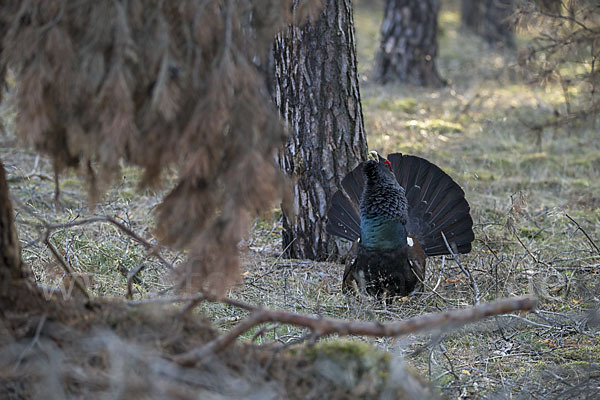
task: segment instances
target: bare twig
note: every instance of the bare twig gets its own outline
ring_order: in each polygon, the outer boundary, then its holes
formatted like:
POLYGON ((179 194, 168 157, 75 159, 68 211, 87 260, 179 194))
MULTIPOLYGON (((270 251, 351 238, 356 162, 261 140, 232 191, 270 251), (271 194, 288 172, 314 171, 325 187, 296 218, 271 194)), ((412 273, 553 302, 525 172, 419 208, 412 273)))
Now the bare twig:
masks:
POLYGON ((133 293, 132 286, 135 279, 137 275, 138 274, 144 269, 145 265, 142 263, 139 265, 134 269, 129 272, 127 278, 127 299, 131 300, 132 298, 133 300, 133 293))
POLYGON ((557 14, 545 12, 540 10, 536 11, 541 15, 547 17, 547 18, 565 20, 569 22, 577 25, 583 30, 589 32, 596 33, 593 29, 587 26, 582 22, 576 18, 568 15, 557 14))
POLYGON ((474 292, 474 304, 479 304, 480 300, 480 294, 478 286, 469 269, 463 266, 459 259, 457 254, 451 247, 448 242, 444 232, 440 232, 448 250, 457 264, 461 270, 467 277, 474 292))
POLYGON ((141 237, 128 227, 109 216, 100 216, 98 217, 93 217, 86 219, 73 221, 68 223, 51 225, 49 224, 45 224, 45 229, 53 230, 74 227, 99 222, 107 222, 115 226, 128 235, 147 249, 149 254, 155 257, 162 262, 164 266, 172 270, 174 266, 162 256, 158 251, 157 247, 141 237))
POLYGON ((45 174, 36 172, 33 172, 26 175, 19 176, 15 176, 8 178, 7 177, 7 182, 10 183, 16 183, 22 181, 30 180, 32 178, 38 178, 41 180, 46 180, 50 181, 54 179, 53 178, 45 174))
POLYGON ((13 198, 12 201, 19 204, 20 208, 40 222, 42 226, 36 226, 43 229, 47 237, 53 230, 75 227, 100 222, 106 222, 115 226, 123 232, 145 247, 149 254, 157 258, 168 269, 173 270, 174 268, 172 264, 161 255, 158 248, 154 245, 141 237, 128 227, 109 216, 99 216, 81 220, 75 220, 67 223, 57 224, 50 224, 27 208, 17 199, 13 198))
MULTIPOLYGON (((267 270, 267 271, 260 275, 252 277, 254 281, 259 280, 264 277, 270 274, 278 261, 279 261, 286 252, 294 243, 296 239, 296 237, 294 237, 286 247, 282 250, 278 256, 269 266, 267 270)), ((263 248, 261 251, 265 250, 264 249, 264 245, 263 248)))
POLYGON ((91 298, 85 287, 78 278, 72 271, 63 258, 52 244, 49 239, 50 234, 51 230, 46 230, 46 234, 44 240, 44 242, 59 263, 65 271, 71 278, 76 286, 89 301, 91 298))
POLYGON ((522 241, 519 237, 516 231, 516 229, 512 228, 511 231, 512 229, 513 234, 517 240, 525 250, 528 255, 533 259, 535 263, 540 264, 548 268, 551 268, 548 264, 538 259, 529 249, 522 241))
POLYGON ((187 302, 195 302, 196 305, 205 299, 203 295, 192 295, 194 296, 187 295, 182 296, 160 297, 159 296, 155 297, 142 299, 138 300, 129 300, 125 303, 130 306, 140 306, 154 304, 167 304, 187 302))
POLYGON ((54 175, 55 195, 54 197, 55 205, 58 209, 60 206, 60 186, 59 173, 57 168, 55 166, 54 171, 54 175))
POLYGON ((275 322, 309 328, 315 338, 323 337, 333 334, 337 334, 341 336, 354 335, 360 335, 380 337, 393 337, 411 333, 416 333, 451 325, 456 326, 479 320, 490 316, 503 314, 520 310, 527 311, 534 309, 537 301, 535 297, 529 296, 524 296, 486 303, 460 310, 454 310, 442 313, 430 314, 412 318, 402 321, 389 323, 350 321, 313 317, 284 311, 263 309, 232 299, 224 299, 222 302, 244 308, 251 311, 250 316, 228 332, 199 348, 174 356, 173 360, 182 365, 194 365, 230 345, 241 335, 255 326, 268 322, 275 322))
MULTIPOLYGON (((278 326, 278 324, 274 324, 274 325, 265 326, 258 330, 256 334, 252 337, 251 342, 254 343, 259 337, 264 336, 266 332, 272 329, 275 330, 278 326)), ((275 336, 275 331, 274 334, 275 336)))
POLYGON ((432 291, 436 291, 439 286, 440 283, 442 278, 445 265, 445 260, 446 260, 445 256, 442 256, 442 262, 439 273, 437 281, 435 285, 432 290, 432 291))
POLYGON ((578 230, 580 230, 585 236, 590 243, 599 255, 600 255, 600 249, 588 234, 580 225, 577 221, 567 214, 565 214, 567 218, 577 226, 578 230))
MULTIPOLYGON (((160 254, 158 248, 137 234, 128 227, 109 216, 92 217, 84 220, 77 220, 66 223, 58 224, 49 224, 26 208, 21 207, 28 213, 40 221, 42 225, 37 227, 43 228, 44 235, 43 242, 50 250, 66 272, 69 275, 73 277, 75 284, 85 295, 89 299, 91 299, 85 288, 74 275, 69 267, 51 243, 49 239, 53 230, 75 227, 98 222, 106 222, 115 226, 123 232, 131 237, 146 248, 149 254, 161 261, 164 266, 173 271, 173 265, 160 254)), ((144 268, 144 264, 142 264, 127 274, 127 298, 132 300, 132 284, 138 275, 144 268)))
POLYGON ((15 364, 14 369, 17 370, 19 366, 27 354, 32 351, 36 344, 39 344, 39 340, 42 329, 47 319, 47 315, 45 314, 41 316, 36 329, 34 337, 31 342, 27 347, 20 355, 15 364))
MULTIPOLYGON (((267 237, 271 237, 272 233, 282 224, 283 216, 281 216, 278 221, 278 222, 274 224, 271 230, 267 233, 267 237)), ((294 238, 290 243, 284 250, 281 254, 285 253, 291 244, 295 241, 296 237, 294 237, 294 238)), ((268 244, 268 241, 265 241, 265 242, 261 249, 261 252, 263 252, 268 244)))
POLYGON ((439 346, 442 354, 446 359, 448 363, 450 368, 450 372, 458 382, 460 382, 460 378, 455 371, 455 369, 451 359, 447 354, 447 350, 443 343, 440 340, 439 346))
MULTIPOLYGON (((423 288, 428 288, 434 295, 438 296, 441 300, 445 302, 449 302, 449 299, 446 298, 442 295, 436 290, 440 282, 442 275, 444 267, 445 262, 445 258, 442 259, 442 264, 439 275, 439 279, 435 287, 433 287, 433 288, 429 285, 423 280, 415 274, 415 275, 418 280, 423 286, 423 288)), ((416 287, 415 290, 411 293, 413 293, 417 291, 416 287)), ((411 295, 410 293, 409 296, 411 295)))

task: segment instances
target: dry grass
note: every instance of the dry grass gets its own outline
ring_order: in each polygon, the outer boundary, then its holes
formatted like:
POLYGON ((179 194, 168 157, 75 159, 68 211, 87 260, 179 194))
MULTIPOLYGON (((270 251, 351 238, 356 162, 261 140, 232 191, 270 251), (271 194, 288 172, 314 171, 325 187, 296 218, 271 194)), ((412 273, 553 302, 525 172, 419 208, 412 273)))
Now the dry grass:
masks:
MULTIPOLYGON (((447 171, 462 185, 472 208, 476 238, 473 251, 460 260, 472 272, 483 301, 534 292, 541 300, 536 314, 505 316, 457 330, 396 339, 371 339, 356 337, 356 341, 369 342, 410 364, 444 394, 452 398, 514 398, 525 392, 536 398, 573 398, 598 395, 600 378, 600 325, 591 311, 597 310, 600 296, 600 255, 585 236, 565 215, 570 214, 596 243, 600 244, 600 143, 596 127, 586 123, 568 131, 556 128, 533 133, 522 123, 545 118, 554 109, 564 107, 560 89, 531 88, 524 84, 524 73, 514 68, 511 55, 491 52, 478 39, 458 31, 458 12, 445 2, 441 13, 440 72, 451 84, 438 91, 409 87, 375 85, 368 79, 376 48, 381 6, 360 0, 355 12, 364 112, 370 147, 385 153, 398 151, 423 156, 447 171)), ((342 265, 282 259, 278 210, 271 217, 256 221, 244 256, 243 283, 232 289, 230 295, 248 302, 303 313, 352 319, 386 321, 472 304, 475 296, 470 283, 451 259, 440 257, 429 260, 425 294, 384 304, 365 298, 346 298, 341 292, 342 265)), ((0 111, 8 134, 1 136, 0 157, 7 167, 26 261, 33 266, 37 278, 47 285, 59 287, 65 275, 40 241, 39 222, 62 223, 95 215, 114 216, 152 242, 153 213, 162 193, 137 192, 138 170, 123 167, 123 180, 90 213, 86 200, 86 189, 76 176, 62 176, 60 206, 54 203, 53 173, 48 161, 14 145, 11 133, 14 116, 8 103, 0 111)), ((89 277, 89 290, 96 295, 124 297, 126 293, 126 271, 145 264, 134 293, 136 300, 171 293, 169 276, 160 262, 147 254, 143 247, 109 224, 96 223, 52 232, 51 240, 74 270, 89 277)), ((272 324, 247 333, 244 339, 260 344, 279 343, 289 345, 306 341, 308 333, 294 327, 272 324)), ((243 312, 225 305, 205 303, 199 309, 225 331, 245 316, 243 312)), ((163 255, 177 265, 185 256, 162 250, 163 255)))

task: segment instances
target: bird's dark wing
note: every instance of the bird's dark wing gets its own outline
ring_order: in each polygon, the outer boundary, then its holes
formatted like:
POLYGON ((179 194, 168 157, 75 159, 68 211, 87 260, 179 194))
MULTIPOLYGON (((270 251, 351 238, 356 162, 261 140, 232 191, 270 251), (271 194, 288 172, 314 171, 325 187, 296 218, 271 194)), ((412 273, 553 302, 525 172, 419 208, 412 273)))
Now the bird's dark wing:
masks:
POLYGON ((425 159, 418 157, 395 153, 388 156, 393 171, 399 184, 405 189, 408 203, 408 212, 407 231, 418 240, 427 256, 450 254, 441 235, 442 231, 449 243, 455 245, 458 253, 468 253, 471 249, 471 243, 474 238, 472 227, 473 222, 470 213, 470 207, 464 196, 464 192, 456 182, 438 167, 425 159))
POLYGON ((326 226, 326 231, 330 234, 342 237, 352 241, 357 240, 360 236, 360 214, 359 209, 360 201, 365 183, 362 168, 362 163, 352 171, 346 175, 342 182, 342 190, 339 190, 333 195, 328 213, 328 222, 326 226))

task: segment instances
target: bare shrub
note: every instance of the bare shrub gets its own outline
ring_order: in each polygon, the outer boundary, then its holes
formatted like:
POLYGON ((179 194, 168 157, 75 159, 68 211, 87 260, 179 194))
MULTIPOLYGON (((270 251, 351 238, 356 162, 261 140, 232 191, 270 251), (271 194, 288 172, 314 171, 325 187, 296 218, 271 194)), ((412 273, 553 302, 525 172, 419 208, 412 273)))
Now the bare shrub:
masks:
POLYGON ((598 41, 600 37, 600 19, 598 15, 598 6, 596 2, 583 0, 579 1, 564 0, 544 1, 523 0, 519 4, 517 11, 513 17, 521 28, 533 35, 533 40, 519 53, 519 63, 526 68, 530 75, 532 84, 557 85, 562 89, 563 101, 557 105, 545 104, 553 110, 542 120, 529 127, 536 131, 548 126, 567 126, 579 125, 584 122, 595 123, 599 108, 599 99, 598 86, 600 82, 600 75, 598 71, 598 63, 600 56, 598 49, 598 41))

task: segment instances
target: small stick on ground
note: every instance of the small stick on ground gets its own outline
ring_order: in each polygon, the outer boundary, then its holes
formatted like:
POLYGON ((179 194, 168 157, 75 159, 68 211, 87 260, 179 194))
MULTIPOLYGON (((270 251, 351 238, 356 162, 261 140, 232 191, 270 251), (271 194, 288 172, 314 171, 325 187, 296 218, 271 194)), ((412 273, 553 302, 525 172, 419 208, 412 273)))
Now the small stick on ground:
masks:
POLYGON ((448 356, 446 347, 445 347, 441 341, 440 340, 439 346, 442 354, 446 359, 449 365, 451 375, 453 375, 457 382, 460 382, 460 378, 455 371, 454 365, 452 362, 451 358, 448 356))
POLYGON ((236 300, 228 299, 220 300, 227 304, 238 306, 251 311, 250 316, 237 325, 228 332, 199 348, 174 356, 172 360, 181 365, 194 365, 230 345, 241 335, 252 328, 263 323, 270 322, 289 324, 310 329, 316 339, 334 334, 341 336, 358 335, 381 337, 392 337, 426 331, 448 325, 457 326, 472 322, 491 316, 517 311, 528 311, 534 309, 537 301, 535 297, 529 296, 524 296, 495 301, 478 305, 463 309, 414 317, 403 321, 388 323, 351 321, 313 317, 284 311, 263 309, 236 300))
POLYGON ((600 249, 588 234, 580 225, 577 221, 567 214, 565 214, 567 218, 577 226, 578 230, 580 230, 585 236, 589 242, 600 256, 600 249))
POLYGON ((127 299, 132 301, 133 297, 133 288, 132 286, 138 274, 144 269, 145 265, 142 263, 128 273, 127 280, 127 299))
POLYGON ((441 232, 442 237, 445 243, 447 248, 454 260, 457 264, 461 270, 467 277, 474 292, 474 303, 475 305, 479 304, 480 300, 480 294, 478 286, 469 269, 463 266, 459 259, 457 254, 451 247, 444 233, 445 232, 441 232))
POLYGON ((515 228, 511 228, 513 229, 510 229, 517 240, 520 244, 525 250, 528 255, 532 258, 535 263, 542 265, 548 268, 551 268, 551 266, 544 262, 538 259, 529 249, 523 242, 519 237, 517 233, 515 228))

